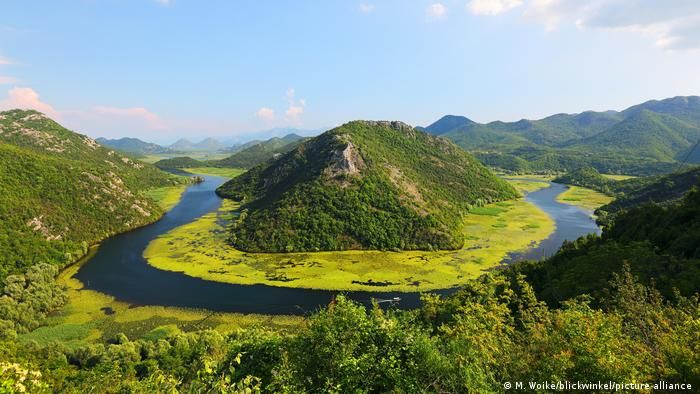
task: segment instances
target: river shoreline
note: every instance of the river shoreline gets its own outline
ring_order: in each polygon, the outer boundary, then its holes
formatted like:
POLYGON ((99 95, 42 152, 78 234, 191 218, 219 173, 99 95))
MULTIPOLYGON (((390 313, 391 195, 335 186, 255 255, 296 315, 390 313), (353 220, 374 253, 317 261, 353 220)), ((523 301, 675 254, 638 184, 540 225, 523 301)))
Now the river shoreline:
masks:
MULTIPOLYGON (((368 304, 374 299, 385 300, 401 299, 397 306, 403 309, 419 308, 421 292, 380 291, 338 291, 280 287, 264 285, 239 285, 210 281, 187 276, 179 272, 162 271, 150 266, 141 255, 144 248, 159 234, 192 221, 205 214, 219 208, 222 200, 210 198, 216 188, 227 179, 220 177, 205 176, 205 183, 198 185, 192 185, 183 193, 181 202, 158 222, 140 229, 106 240, 96 251, 77 271, 73 278, 81 281, 84 288, 101 292, 135 305, 154 305, 202 309, 224 312, 259 313, 272 315, 287 314, 305 314, 327 304, 339 293, 344 293, 351 299, 368 304), (123 245, 129 245, 132 250, 124 250, 123 245)), ((459 286, 427 292, 442 295, 452 294, 459 286)), ((547 193, 553 205, 555 195, 559 193, 558 185, 547 193)), ((549 248, 561 238, 571 234, 562 234, 547 241, 549 248)), ((526 198, 532 198, 532 192, 526 198)))

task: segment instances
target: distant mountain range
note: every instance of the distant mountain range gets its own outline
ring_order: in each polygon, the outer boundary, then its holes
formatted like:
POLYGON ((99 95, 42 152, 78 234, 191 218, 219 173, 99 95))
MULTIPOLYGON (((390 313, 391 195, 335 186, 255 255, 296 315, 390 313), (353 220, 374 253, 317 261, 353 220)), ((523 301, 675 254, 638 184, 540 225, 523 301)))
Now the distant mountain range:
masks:
POLYGON ((283 137, 274 137, 268 140, 252 144, 236 152, 227 158, 210 162, 210 164, 219 167, 242 168, 250 168, 276 157, 293 149, 308 138, 300 136, 296 134, 289 134, 283 137))
POLYGON ((138 155, 161 154, 171 154, 193 152, 218 152, 216 151, 235 153, 246 149, 257 144, 275 139, 284 139, 294 135, 300 138, 318 135, 326 129, 273 128, 266 130, 244 134, 236 137, 207 138, 197 143, 183 137, 170 145, 158 144, 144 141, 137 138, 128 137, 116 139, 99 138, 95 140, 102 145, 123 152, 138 155))
POLYGON ((115 139, 97 138, 96 141, 106 147, 121 151, 122 152, 140 155, 174 153, 173 150, 154 143, 145 142, 137 138, 133 138, 125 137, 126 138, 115 139))
MULTIPOLYGON (((598 169, 607 172, 616 167, 621 170, 634 170, 634 164, 627 161, 632 158, 655 163, 660 170, 667 167, 662 163, 674 163, 685 158, 700 138, 700 97, 691 96, 649 101, 629 108, 621 112, 613 111, 597 112, 589 111, 578 114, 557 114, 538 120, 522 120, 515 122, 505 122, 497 121, 485 124, 475 122, 465 117, 449 115, 424 128, 428 132, 448 138, 467 150, 479 152, 489 164, 511 169, 526 165, 519 158, 537 167, 559 170, 570 170, 583 165, 592 165, 598 169), (542 157, 548 157, 549 163, 542 162, 542 157)), ((694 152, 689 157, 691 162, 700 163, 700 153, 694 152)))
POLYGON ((184 138, 177 141, 169 146, 168 148, 174 151, 182 152, 205 151, 211 152, 220 150, 226 148, 226 145, 219 141, 213 138, 206 138, 201 141, 196 143, 184 138))
POLYGON ((240 150, 236 150, 231 156, 219 160, 199 161, 186 156, 172 158, 161 160, 155 163, 156 166, 162 168, 190 168, 204 166, 235 168, 250 168, 289 151, 293 149, 307 138, 292 133, 281 138, 275 137, 265 141, 252 141, 243 145, 240 150))
POLYGON ((245 133, 232 137, 223 137, 219 139, 228 146, 241 150, 252 145, 252 142, 259 142, 271 139, 276 137, 281 138, 288 135, 293 134, 303 137, 317 136, 330 128, 307 129, 289 128, 279 127, 281 128, 275 128, 253 132, 245 133))

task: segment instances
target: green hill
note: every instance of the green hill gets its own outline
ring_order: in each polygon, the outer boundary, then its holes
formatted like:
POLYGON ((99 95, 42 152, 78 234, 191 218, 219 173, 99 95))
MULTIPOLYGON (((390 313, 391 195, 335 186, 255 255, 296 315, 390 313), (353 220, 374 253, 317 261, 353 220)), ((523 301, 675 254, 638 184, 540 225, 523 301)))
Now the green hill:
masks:
POLYGON ((226 148, 226 146, 220 142, 212 138, 207 138, 197 143, 195 143, 184 138, 182 138, 177 141, 169 146, 168 148, 173 151, 183 152, 206 151, 210 152, 215 151, 221 150, 226 148))
POLYGON ((477 123, 463 116, 447 115, 430 125, 422 129, 424 131, 436 135, 442 135, 449 132, 466 127, 477 124, 477 123))
POLYGON ((623 116, 615 111, 599 112, 588 111, 578 114, 557 114, 538 120, 529 120, 525 119, 515 122, 508 122, 496 121, 485 124, 474 122, 467 118, 461 116, 447 115, 424 129, 428 132, 449 138, 459 145, 467 149, 484 149, 494 142, 505 142, 507 146, 558 146, 571 141, 576 141, 596 134, 603 131, 621 120, 623 116), (469 135, 475 135, 479 139, 473 140, 469 135))
POLYGON ((570 148, 588 152, 605 153, 613 153, 630 156, 651 158, 660 161, 674 161, 689 150, 700 138, 700 126, 688 123, 670 115, 656 113, 646 109, 643 109, 632 113, 624 120, 605 131, 590 138, 573 145, 570 148))
POLYGON ((594 167, 583 167, 582 168, 569 172, 566 174, 556 178, 552 181, 559 183, 589 188, 599 191, 606 194, 614 194, 614 185, 616 181, 606 178, 599 173, 594 167))
POLYGON ((153 164, 157 167, 165 169, 186 168, 191 168, 204 167, 205 163, 189 157, 185 156, 183 157, 177 157, 166 159, 159 160, 159 161, 153 164))
POLYGON ((232 229, 232 242, 238 248, 250 251, 302 251, 356 249, 455 249, 463 245, 462 215, 472 207, 517 196, 517 192, 508 184, 495 176, 476 160, 448 140, 432 136, 400 122, 382 122, 354 121, 327 132, 302 144, 277 160, 260 165, 223 185, 218 191, 222 196, 243 202, 242 212, 232 229))
POLYGON ((683 161, 687 156, 690 163, 700 163, 700 153, 689 151, 700 138, 700 97, 690 96, 647 102, 629 108, 621 112, 613 111, 597 112, 589 111, 578 114, 558 114, 537 120, 522 120, 515 122, 505 122, 497 121, 485 124, 477 123, 460 116, 446 116, 424 129, 428 132, 446 137, 467 150, 473 152, 483 163, 512 172, 563 172, 591 166, 601 172, 631 174, 640 176, 667 173, 673 170, 678 161, 683 161))
POLYGON ((139 155, 155 154, 172 153, 173 151, 168 148, 163 147, 157 144, 145 142, 137 138, 129 138, 113 139, 99 138, 95 141, 106 147, 128 153, 139 155))
POLYGON ((219 160, 209 161, 208 165, 216 167, 243 168, 250 168, 263 163, 277 156, 290 151, 306 139, 295 134, 290 134, 281 138, 277 137, 255 144, 239 151, 226 158, 219 160))
POLYGON ((662 100, 651 100, 641 104, 630 107, 622 112, 623 116, 627 116, 646 110, 661 114, 669 115, 681 120, 691 123, 700 124, 700 97, 696 96, 679 96, 662 100))
POLYGON ((700 166, 680 172, 663 176, 650 177, 633 179, 611 183, 613 189, 617 194, 617 198, 609 204, 599 208, 597 212, 603 221, 608 220, 613 216, 626 210, 644 205, 653 203, 661 205, 666 205, 674 203, 679 200, 694 187, 700 186, 700 166))
POLYGON ((140 191, 152 187, 172 184, 179 181, 149 165, 131 159, 104 147, 91 138, 69 131, 39 112, 33 111, 12 110, 0 113, 0 279, 11 273, 24 271, 27 267, 40 262, 62 265, 72 262, 87 252, 87 247, 110 235, 138 227, 154 221, 163 214, 159 205, 143 196, 140 191))

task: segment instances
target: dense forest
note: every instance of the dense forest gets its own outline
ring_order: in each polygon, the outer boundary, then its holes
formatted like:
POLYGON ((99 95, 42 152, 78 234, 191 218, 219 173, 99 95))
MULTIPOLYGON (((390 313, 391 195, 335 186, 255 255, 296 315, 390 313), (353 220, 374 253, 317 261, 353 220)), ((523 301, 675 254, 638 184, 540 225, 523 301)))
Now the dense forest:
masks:
POLYGON ((364 249, 456 249, 463 245, 462 215, 473 207, 517 196, 517 192, 506 182, 498 178, 471 156, 447 140, 429 135, 402 123, 355 121, 334 129, 304 143, 274 162, 262 164, 223 185, 218 191, 222 196, 244 202, 241 212, 232 228, 231 239, 234 246, 246 251, 298 251, 364 249))
POLYGON ((146 164, 134 160, 103 147, 88 137, 71 132, 38 112, 14 110, 0 113, 0 228, 0 279, 12 273, 22 273, 30 266, 43 262, 62 266, 72 262, 86 253, 89 246, 111 235, 141 226, 156 220, 164 213, 159 205, 144 196, 141 191, 151 187, 172 185, 183 181, 146 164))
POLYGON ((208 162, 208 165, 215 167, 240 168, 251 168, 263 163, 271 159, 279 156, 292 150, 306 139, 295 134, 290 134, 283 137, 275 137, 258 143, 240 150, 228 157, 220 160, 215 160, 208 162))

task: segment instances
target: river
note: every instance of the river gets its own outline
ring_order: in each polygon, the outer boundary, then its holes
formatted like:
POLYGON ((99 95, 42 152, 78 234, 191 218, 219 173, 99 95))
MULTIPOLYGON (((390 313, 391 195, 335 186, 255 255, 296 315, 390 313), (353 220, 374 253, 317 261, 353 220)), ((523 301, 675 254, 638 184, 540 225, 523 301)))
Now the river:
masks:
MULTIPOLYGON (((213 191, 227 179, 221 177, 204 176, 204 182, 190 186, 183 194, 180 202, 160 220, 145 227, 109 238, 102 243, 92 257, 81 266, 75 277, 83 283, 85 288, 108 294, 133 305, 154 305, 209 309, 213 311, 270 314, 307 314, 330 302, 338 292, 333 291, 278 287, 263 285, 240 285, 209 281, 187 276, 181 273, 160 270, 150 266, 144 258, 143 253, 148 244, 157 237, 219 208, 222 200, 213 191)), ((549 187, 527 194, 526 199, 538 206, 553 218, 556 224, 556 230, 539 245, 525 252, 511 254, 505 262, 511 262, 527 259, 537 259, 554 254, 564 240, 572 240, 589 233, 600 231, 591 218, 589 212, 574 206, 557 202, 556 197, 567 188, 563 185, 551 183, 549 187)), ((405 309, 418 307, 420 303, 420 293, 380 292, 344 292, 351 299, 368 304, 371 299, 384 300, 401 299, 396 306, 405 309)), ((456 289, 446 289, 432 292, 444 295, 452 293, 456 289)))

